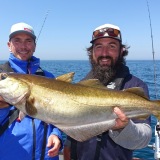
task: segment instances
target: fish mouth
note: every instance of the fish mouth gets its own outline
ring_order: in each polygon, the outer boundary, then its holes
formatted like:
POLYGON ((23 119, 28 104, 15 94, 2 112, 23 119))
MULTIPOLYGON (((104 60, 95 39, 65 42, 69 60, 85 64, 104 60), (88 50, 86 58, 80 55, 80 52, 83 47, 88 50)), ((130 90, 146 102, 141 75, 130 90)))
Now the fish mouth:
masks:
POLYGON ((4 100, 8 103, 12 105, 16 105, 15 104, 23 102, 29 95, 30 94, 30 90, 28 85, 22 81, 18 80, 18 78, 13 76, 14 77, 10 76, 13 73, 9 74, 11 73, 0 73, 0 96, 3 97, 4 100))

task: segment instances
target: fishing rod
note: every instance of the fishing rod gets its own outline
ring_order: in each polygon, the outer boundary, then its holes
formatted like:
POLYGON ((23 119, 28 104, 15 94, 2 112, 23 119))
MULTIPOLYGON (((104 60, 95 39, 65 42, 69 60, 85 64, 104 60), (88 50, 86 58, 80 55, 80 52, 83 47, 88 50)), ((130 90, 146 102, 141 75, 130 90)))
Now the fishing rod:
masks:
MULTIPOLYGON (((151 147, 155 150, 154 154, 154 158, 157 160, 160 160, 160 121, 158 120, 157 119, 157 123, 155 127, 155 143, 153 145, 149 145, 149 147, 151 147)), ((146 0, 148 11, 150 26, 151 37, 152 45, 152 53, 153 57, 154 69, 154 78, 155 90, 155 94, 157 100, 157 87, 156 83, 157 85, 156 80, 156 71, 155 58, 154 45, 153 41, 152 26, 150 12, 148 0, 146 0)))
POLYGON ((155 91, 155 95, 157 99, 157 86, 156 83, 157 85, 156 80, 157 76, 156 75, 156 71, 155 58, 154 46, 153 37, 152 30, 152 26, 150 12, 148 0, 146 0, 147 4, 149 18, 150 26, 151 37, 152 47, 152 54, 153 58, 154 70, 154 77, 155 91))
POLYGON ((49 9, 46 14, 42 25, 39 33, 37 37, 36 43, 37 43, 41 33, 45 23, 49 13, 49 9))

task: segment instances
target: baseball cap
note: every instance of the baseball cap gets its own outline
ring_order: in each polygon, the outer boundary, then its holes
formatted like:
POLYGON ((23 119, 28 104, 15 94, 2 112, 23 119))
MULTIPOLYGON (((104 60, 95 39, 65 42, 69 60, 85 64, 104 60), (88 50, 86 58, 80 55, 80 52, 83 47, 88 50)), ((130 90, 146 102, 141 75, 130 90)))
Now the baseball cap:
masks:
POLYGON ((35 41, 36 37, 34 33, 33 27, 25 23, 21 22, 22 23, 17 23, 13 25, 12 26, 10 32, 9 39, 10 39, 15 35, 18 33, 24 33, 29 34, 35 41))
POLYGON ((121 43, 122 41, 121 32, 119 27, 115 25, 111 24, 106 24, 102 25, 96 28, 95 29, 93 32, 92 36, 92 40, 89 42, 92 43, 96 40, 100 38, 105 38, 107 37, 116 39, 120 41, 121 43))

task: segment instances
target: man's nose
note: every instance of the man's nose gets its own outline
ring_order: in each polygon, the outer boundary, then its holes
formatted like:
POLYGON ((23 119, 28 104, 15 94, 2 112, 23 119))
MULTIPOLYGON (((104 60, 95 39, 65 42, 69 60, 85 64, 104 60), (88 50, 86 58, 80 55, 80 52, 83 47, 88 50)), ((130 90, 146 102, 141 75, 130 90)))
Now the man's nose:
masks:
POLYGON ((109 54, 109 49, 106 45, 104 48, 103 46, 102 55, 104 56, 108 56, 109 54))
POLYGON ((26 48, 27 46, 25 42, 21 42, 21 46, 19 47, 23 48, 26 48))

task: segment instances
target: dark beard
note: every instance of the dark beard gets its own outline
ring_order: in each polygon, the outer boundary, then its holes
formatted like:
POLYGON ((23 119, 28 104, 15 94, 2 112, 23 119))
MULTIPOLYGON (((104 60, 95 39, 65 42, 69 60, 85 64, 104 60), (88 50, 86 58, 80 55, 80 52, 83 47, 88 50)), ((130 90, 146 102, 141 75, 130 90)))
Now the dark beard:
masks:
MULTIPOLYGON (((93 74, 94 78, 99 79, 100 82, 106 86, 109 82, 111 82, 116 75, 118 69, 122 67, 119 66, 122 66, 123 60, 123 58, 119 58, 115 64, 114 63, 112 57, 105 57, 108 58, 111 60, 111 66, 100 66, 100 64, 95 62, 96 61, 94 61, 92 56, 90 56, 90 60, 92 67, 93 74)), ((97 61, 99 62, 100 59, 104 57, 99 57, 97 61)))

